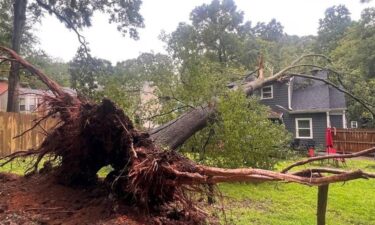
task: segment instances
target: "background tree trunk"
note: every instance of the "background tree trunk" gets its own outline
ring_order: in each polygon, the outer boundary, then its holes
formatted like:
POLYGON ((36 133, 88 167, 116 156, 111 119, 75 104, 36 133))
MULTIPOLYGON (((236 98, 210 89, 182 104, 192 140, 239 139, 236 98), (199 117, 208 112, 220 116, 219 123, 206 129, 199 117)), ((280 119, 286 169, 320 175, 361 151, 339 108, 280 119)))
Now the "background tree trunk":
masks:
MULTIPOLYGON (((26 19, 26 12, 27 0, 15 0, 13 5, 14 13, 13 23, 12 42, 12 49, 19 54, 20 50, 21 42, 24 28, 26 19)), ((20 77, 19 74, 19 64, 12 62, 11 65, 8 81, 8 91, 7 112, 18 112, 19 110, 18 97, 20 77)))

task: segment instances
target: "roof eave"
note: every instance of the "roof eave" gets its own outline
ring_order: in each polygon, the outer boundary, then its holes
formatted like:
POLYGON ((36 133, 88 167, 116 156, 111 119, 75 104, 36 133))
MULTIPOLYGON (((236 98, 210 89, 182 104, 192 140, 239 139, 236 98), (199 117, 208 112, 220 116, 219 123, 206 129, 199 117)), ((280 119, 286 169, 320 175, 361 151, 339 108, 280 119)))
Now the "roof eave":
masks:
POLYGON ((333 108, 331 109, 317 109, 301 110, 295 110, 289 111, 289 114, 293 114, 308 113, 322 113, 326 112, 341 111, 347 110, 347 108, 333 108))

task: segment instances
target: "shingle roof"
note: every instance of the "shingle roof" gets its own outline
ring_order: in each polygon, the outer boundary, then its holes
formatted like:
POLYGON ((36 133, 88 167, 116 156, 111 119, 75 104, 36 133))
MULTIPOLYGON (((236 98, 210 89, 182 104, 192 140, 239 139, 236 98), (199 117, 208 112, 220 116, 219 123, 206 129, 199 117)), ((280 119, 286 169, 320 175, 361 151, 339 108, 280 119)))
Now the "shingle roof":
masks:
MULTIPOLYGON (((20 95, 24 95, 28 94, 39 95, 41 96, 46 94, 50 95, 53 93, 49 90, 36 89, 26 88, 20 87, 19 90, 20 95)), ((0 78, 0 95, 1 95, 7 91, 8 91, 8 81, 0 78)), ((76 96, 77 94, 78 93, 74 90, 68 87, 62 87, 63 91, 73 96, 76 96)))
POLYGON ((39 89, 23 88, 19 88, 19 94, 22 95, 31 94, 38 95, 42 96, 48 93, 49 91, 39 89))
MULTIPOLYGON (((339 109, 346 108, 345 95, 341 92, 320 81, 315 80, 311 80, 304 78, 299 77, 295 77, 293 81, 292 106, 293 111, 313 110, 324 109, 339 109)), ((325 79, 327 78, 327 71, 320 70, 315 72, 314 76, 325 79)))
MULTIPOLYGON (((21 88, 19 89, 20 95, 31 94, 38 95, 42 96, 46 94, 48 95, 52 95, 52 92, 49 90, 36 89, 26 88, 21 88)), ((73 96, 75 96, 77 95, 76 91, 68 87, 62 87, 63 91, 73 96)))

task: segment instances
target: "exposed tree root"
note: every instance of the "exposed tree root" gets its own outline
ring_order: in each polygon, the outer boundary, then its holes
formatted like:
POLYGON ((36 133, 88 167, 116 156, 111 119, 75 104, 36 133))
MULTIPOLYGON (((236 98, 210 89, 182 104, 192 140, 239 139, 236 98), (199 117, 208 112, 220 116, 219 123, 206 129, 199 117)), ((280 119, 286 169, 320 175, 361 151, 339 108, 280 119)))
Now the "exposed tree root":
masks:
MULTIPOLYGON (((366 173, 360 170, 350 171, 345 171, 329 169, 313 169, 290 173, 285 173, 291 168, 314 160, 328 158, 325 157, 299 162, 285 169, 282 173, 271 171, 251 168, 239 169, 224 169, 199 165, 174 151, 164 151, 157 147, 148 134, 136 130, 128 117, 108 99, 104 99, 100 104, 95 104, 65 93, 60 86, 11 50, 1 46, 0 50, 7 54, 10 60, 16 61, 40 78, 52 91, 55 96, 44 96, 45 107, 49 109, 49 113, 37 123, 53 115, 58 115, 61 121, 57 127, 49 134, 39 148, 34 150, 17 152, 4 158, 6 164, 16 158, 34 155, 36 160, 30 172, 36 172, 39 164, 44 156, 48 155, 50 159, 56 166, 52 171, 57 178, 58 182, 68 185, 91 185, 97 182, 97 173, 102 167, 110 165, 113 169, 106 179, 114 194, 118 197, 126 200, 128 204, 134 204, 154 216, 156 223, 165 224, 199 224, 204 223, 205 213, 196 207, 188 195, 189 192, 204 192, 207 186, 222 182, 236 182, 241 181, 252 182, 281 181, 320 186, 336 182, 341 182, 361 178, 375 178, 374 174, 366 173), (322 174, 331 174, 326 177, 322 174)), ((345 157, 359 156, 363 154, 375 151, 374 147, 373 149, 345 157)))

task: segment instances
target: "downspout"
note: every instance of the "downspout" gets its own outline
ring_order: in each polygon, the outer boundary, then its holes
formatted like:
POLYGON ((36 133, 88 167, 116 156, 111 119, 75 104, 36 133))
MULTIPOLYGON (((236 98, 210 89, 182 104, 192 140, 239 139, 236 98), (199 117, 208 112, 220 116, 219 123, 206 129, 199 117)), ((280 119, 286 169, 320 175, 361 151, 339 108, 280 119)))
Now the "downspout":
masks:
POLYGON ((342 118, 343 126, 344 129, 347 129, 347 123, 346 116, 346 112, 347 111, 343 110, 342 118))
POLYGON ((292 96, 292 82, 294 78, 293 76, 288 83, 288 108, 291 112, 292 108, 291 106, 292 96))
POLYGON ((330 114, 328 110, 326 113, 327 124, 327 128, 330 128, 331 127, 330 114))

